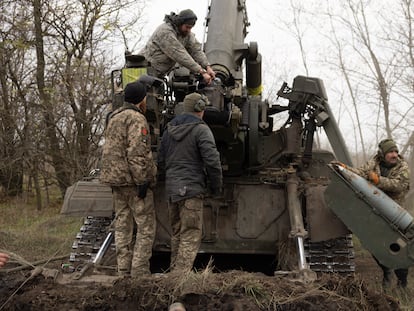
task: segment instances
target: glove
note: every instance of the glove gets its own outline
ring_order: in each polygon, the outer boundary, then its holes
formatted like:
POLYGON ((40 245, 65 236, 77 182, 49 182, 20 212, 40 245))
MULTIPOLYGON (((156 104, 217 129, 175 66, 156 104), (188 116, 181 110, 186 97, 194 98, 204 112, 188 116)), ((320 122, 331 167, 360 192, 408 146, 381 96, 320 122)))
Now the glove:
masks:
POLYGON ((140 185, 138 185, 137 192, 139 198, 144 199, 146 197, 148 188, 149 188, 149 182, 146 182, 140 185))
POLYGON ((368 174, 368 180, 372 182, 373 184, 378 185, 379 181, 379 177, 378 174, 373 171, 370 171, 368 174))
POLYGON ((214 198, 221 198, 223 195, 221 188, 211 188, 211 197, 214 198))
POLYGON ((340 167, 347 168, 347 165, 339 161, 335 160, 334 160, 330 162, 330 164, 335 165, 342 166, 340 167))

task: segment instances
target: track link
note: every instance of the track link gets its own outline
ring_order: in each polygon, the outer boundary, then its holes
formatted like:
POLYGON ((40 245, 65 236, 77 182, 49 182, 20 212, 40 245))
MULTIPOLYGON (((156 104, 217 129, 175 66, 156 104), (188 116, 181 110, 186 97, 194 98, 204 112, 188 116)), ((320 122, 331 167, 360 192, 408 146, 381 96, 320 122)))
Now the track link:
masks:
POLYGON ((329 273, 351 274, 355 272, 355 264, 354 260, 355 256, 353 246, 352 235, 350 234, 343 237, 321 242, 315 242, 305 241, 305 253, 310 269, 316 272, 329 273))
MULTIPOLYGON (((104 241, 112 221, 112 218, 108 217, 101 217, 87 216, 84 220, 84 222, 72 245, 72 251, 69 259, 71 266, 71 268, 66 270, 77 271, 86 263, 92 262, 104 241)), ((114 253, 115 251, 115 244, 113 241, 107 253, 114 253)), ((105 257, 109 257, 111 255, 107 254, 105 257)))

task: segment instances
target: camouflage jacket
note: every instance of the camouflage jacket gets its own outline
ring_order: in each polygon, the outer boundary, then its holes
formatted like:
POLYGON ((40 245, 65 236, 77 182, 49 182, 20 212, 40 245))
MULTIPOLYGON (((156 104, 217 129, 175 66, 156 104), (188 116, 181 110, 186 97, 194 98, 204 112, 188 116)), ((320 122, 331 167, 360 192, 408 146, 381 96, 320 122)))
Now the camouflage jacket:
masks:
POLYGON ((350 170, 359 175, 367 179, 368 179, 368 173, 372 171, 376 172, 380 176, 378 185, 375 185, 387 194, 391 198, 395 201, 402 206, 403 205, 405 196, 409 190, 410 181, 409 174, 409 170, 407 162, 400 156, 396 165, 388 169, 388 174, 381 174, 381 167, 382 165, 381 158, 377 155, 370 160, 359 168, 350 168, 350 170))
POLYGON ((176 27, 170 23, 162 23, 155 31, 150 38, 143 50, 139 51, 150 63, 152 68, 156 71, 158 76, 161 77, 170 72, 176 63, 188 68, 191 72, 196 73, 200 72, 201 67, 205 68, 208 64, 207 57, 201 49, 201 45, 195 37, 194 33, 191 33, 184 37, 180 35, 176 27))
POLYGON ((145 117, 134 104, 124 103, 123 107, 116 110, 111 114, 105 134, 105 142, 102 153, 100 181, 111 186, 126 186, 143 184, 148 181, 154 184, 156 176, 156 167, 152 155, 149 128, 145 117))
POLYGON ((158 155, 158 162, 160 167, 165 167, 166 173, 166 184, 167 200, 174 202, 204 194, 206 190, 206 178, 210 183, 210 188, 213 193, 219 191, 222 186, 222 172, 220 158, 214 139, 212 132, 206 123, 196 116, 192 114, 185 113, 176 117, 168 123, 167 130, 163 133, 160 149, 158 155))

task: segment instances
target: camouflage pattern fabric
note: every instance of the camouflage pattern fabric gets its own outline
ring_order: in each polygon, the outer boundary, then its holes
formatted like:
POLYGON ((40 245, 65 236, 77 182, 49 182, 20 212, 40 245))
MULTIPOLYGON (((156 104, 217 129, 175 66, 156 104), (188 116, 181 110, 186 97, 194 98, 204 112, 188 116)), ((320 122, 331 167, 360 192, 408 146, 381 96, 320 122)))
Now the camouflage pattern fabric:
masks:
POLYGON ((145 117, 135 105, 126 103, 125 102, 124 106, 114 111, 109 121, 108 126, 105 132, 105 142, 102 153, 102 160, 100 178, 100 182, 114 186, 140 185, 148 181, 155 183, 157 169, 152 157, 151 146, 151 142, 149 128, 145 117))
POLYGON ((149 273, 149 259, 152 253, 152 246, 155 234, 155 214, 152 190, 148 190, 145 200, 139 199, 137 191, 138 185, 148 182, 152 185, 155 185, 157 169, 152 157, 149 129, 146 119, 139 109, 135 105, 126 103, 122 107, 116 110, 111 114, 105 134, 105 143, 103 147, 100 181, 111 186, 113 190, 114 209, 116 214, 115 227, 115 240, 117 252, 118 270, 120 274, 138 276, 149 273), (132 239, 132 234, 135 222, 138 230, 135 242, 132 239))
MULTIPOLYGON (((368 173, 373 171, 380 177, 379 182, 376 186, 387 194, 391 198, 395 201, 402 207, 403 207, 405 197, 409 190, 410 180, 409 176, 410 174, 407 162, 400 156, 396 165, 390 168, 386 168, 386 174, 381 174, 381 163, 382 157, 378 154, 369 161, 360 167, 358 168, 348 168, 353 172, 369 180, 368 173)), ((398 281, 398 286, 405 287, 407 286, 408 269, 400 269, 392 270, 380 263, 378 259, 373 256, 382 270, 383 272, 383 287, 389 286, 391 281, 391 277, 393 270, 397 277, 398 281)))
POLYGON ((209 64, 206 56, 202 50, 200 42, 196 39, 194 34, 191 33, 184 37, 180 35, 177 28, 170 23, 163 23, 157 28, 148 41, 145 47, 139 52, 150 62, 151 66, 156 72, 158 77, 162 77, 171 71, 175 64, 178 63, 187 68, 194 73, 198 73, 202 67, 204 68, 209 64))
POLYGON ((349 168, 350 170, 364 178, 368 179, 368 174, 371 170, 378 174, 379 178, 379 182, 376 186, 387 194, 391 198, 395 201, 402 206, 404 202, 405 195, 408 193, 409 189, 410 182, 409 175, 410 174, 407 162, 403 158, 399 156, 398 162, 392 169, 391 167, 386 177, 381 175, 381 166, 380 168, 381 158, 377 155, 370 160, 359 168, 349 168))
POLYGON ((191 270, 199 248, 201 243, 203 215, 203 200, 199 196, 174 203, 169 203, 170 222, 172 230, 171 245, 171 258, 170 271, 182 271, 186 272, 191 270))
POLYGON ((150 274, 150 265, 149 261, 152 253, 152 247, 155 236, 155 212, 153 204, 153 192, 149 189, 145 199, 138 198, 136 194, 136 187, 113 187, 114 206, 116 215, 115 226, 115 238, 118 268, 119 275, 127 275, 130 273, 132 277, 138 277, 150 274), (134 219, 137 226, 136 238, 133 242, 134 219))

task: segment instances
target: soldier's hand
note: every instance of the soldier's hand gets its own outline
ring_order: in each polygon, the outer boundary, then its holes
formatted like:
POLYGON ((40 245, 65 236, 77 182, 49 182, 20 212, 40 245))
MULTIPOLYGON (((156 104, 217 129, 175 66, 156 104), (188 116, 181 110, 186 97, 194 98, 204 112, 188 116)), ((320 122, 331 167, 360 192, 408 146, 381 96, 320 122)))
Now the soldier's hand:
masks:
POLYGON ((0 253, 0 267, 2 267, 6 264, 9 259, 9 255, 5 253, 0 253))
POLYGON ((209 66, 207 66, 206 69, 208 74, 211 76, 212 80, 214 80, 216 76, 216 74, 214 70, 209 66))
POLYGON ((379 176, 376 172, 372 171, 371 170, 368 174, 368 180, 372 182, 373 184, 378 185, 379 181, 379 176))
POLYGON ((146 197, 148 188, 149 188, 149 182, 146 182, 140 185, 138 185, 137 189, 137 193, 139 198, 144 199, 146 197))
POLYGON ((207 72, 203 72, 202 74, 203 78, 206 83, 206 84, 210 84, 212 81, 212 77, 207 72))

